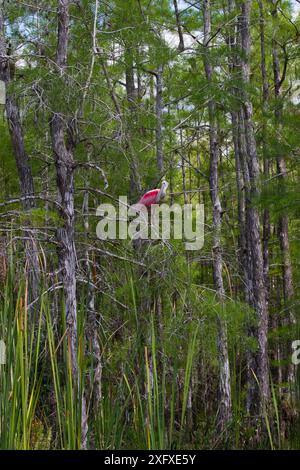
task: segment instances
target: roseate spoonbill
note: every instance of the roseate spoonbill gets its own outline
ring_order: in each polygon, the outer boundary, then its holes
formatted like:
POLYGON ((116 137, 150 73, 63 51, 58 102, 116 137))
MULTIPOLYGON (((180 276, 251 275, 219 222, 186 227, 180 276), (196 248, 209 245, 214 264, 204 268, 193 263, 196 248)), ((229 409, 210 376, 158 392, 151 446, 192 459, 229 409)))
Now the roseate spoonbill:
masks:
POLYGON ((149 207, 153 204, 158 204, 161 200, 165 198, 167 189, 168 187, 168 182, 164 180, 163 179, 160 189, 154 189, 149 191, 144 194, 135 206, 143 205, 148 208, 149 207))

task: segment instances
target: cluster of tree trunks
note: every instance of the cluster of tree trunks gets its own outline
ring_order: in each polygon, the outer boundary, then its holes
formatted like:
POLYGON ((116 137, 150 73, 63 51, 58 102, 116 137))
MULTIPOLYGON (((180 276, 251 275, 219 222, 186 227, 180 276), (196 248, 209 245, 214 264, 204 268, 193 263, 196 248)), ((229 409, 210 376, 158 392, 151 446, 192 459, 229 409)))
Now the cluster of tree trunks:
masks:
MULTIPOLYGON (((240 110, 231 112, 237 181, 238 203, 238 211, 240 234, 239 240, 243 271, 246 299, 256 312, 257 320, 257 326, 249 326, 249 334, 256 338, 258 346, 257 354, 248 354, 248 387, 247 410, 252 413, 262 413, 269 399, 269 376, 267 343, 268 325, 267 297, 265 287, 263 246, 260 231, 260 216, 258 208, 253 204, 253 199, 260 193, 260 167, 254 130, 252 104, 247 89, 250 82, 250 49, 251 45, 250 26, 251 1, 247 0, 241 3, 239 16, 237 20, 236 35, 230 35, 229 42, 232 51, 230 68, 234 76, 238 76, 242 85, 239 89, 234 89, 234 94, 243 102, 240 110), (242 51, 241 55, 236 51, 240 48, 242 51)), ((232 3, 229 1, 228 9, 232 10, 232 3)))
MULTIPOLYGON (((231 111, 231 129, 235 162, 239 235, 240 270, 245 288, 245 298, 255 313, 256 325, 249 325, 248 333, 256 339, 258 351, 247 353, 247 411, 252 415, 263 415, 270 399, 269 364, 267 339, 269 322, 268 313, 270 288, 269 269, 270 260, 269 243, 271 232, 270 214, 268 209, 264 209, 262 234, 259 208, 253 202, 261 192, 261 175, 269 177, 271 165, 267 155, 267 129, 263 116, 262 137, 263 165, 259 158, 251 98, 249 93, 251 40, 250 27, 252 0, 243 0, 235 5, 233 0, 228 0, 226 7, 230 15, 234 8, 238 9, 238 15, 226 39, 230 50, 228 69, 233 81, 238 78, 240 86, 232 85, 232 93, 239 105, 231 111)), ((73 124, 77 117, 65 115, 58 106, 50 112, 49 120, 52 148, 55 163, 58 198, 62 225, 57 231, 56 238, 58 249, 59 273, 64 292, 64 303, 74 394, 79 394, 77 304, 77 288, 76 273, 78 265, 75 242, 74 174, 76 167, 75 152, 79 137, 77 128, 73 124)), ((219 183, 221 137, 218 125, 218 104, 214 96, 214 80, 216 69, 210 48, 213 35, 211 20, 211 0, 202 0, 203 36, 202 48, 204 71, 210 94, 207 105, 209 145, 209 189, 212 211, 212 265, 214 288, 221 311, 226 301, 226 295, 223 277, 224 263, 222 249, 222 211, 219 183)), ((131 44, 124 43, 124 53, 126 105, 123 111, 108 72, 107 65, 96 40, 96 30, 98 1, 96 2, 95 23, 93 42, 93 61, 98 57, 117 118, 124 124, 123 142, 129 156, 130 196, 133 202, 142 191, 140 164, 136 147, 136 135, 142 130, 138 128, 138 91, 135 85, 136 71, 131 44)), ((13 79, 12 64, 5 35, 5 16, 0 6, 0 78, 6 85, 6 98, 5 111, 20 184, 20 191, 24 210, 29 211, 36 207, 33 175, 29 157, 26 152, 22 122, 17 99, 10 91, 10 85, 13 79)), ((216 316, 219 376, 218 381, 218 430, 224 434, 232 419, 232 396, 226 319, 220 314, 216 316)), ((287 314, 284 324, 294 324, 294 313, 291 303, 294 295, 289 236, 289 221, 287 215, 280 215, 277 228, 282 262, 282 285, 284 304, 287 314)), ((56 52, 54 63, 57 76, 67 83, 67 73, 71 0, 58 0, 57 18, 58 22, 56 52)), ((155 77, 155 154, 158 179, 162 178, 166 170, 164 153, 163 112, 164 67, 160 65, 156 71, 147 71, 155 77)), ((102 374, 101 355, 97 332, 97 324, 90 255, 87 248, 85 255, 85 265, 88 278, 87 331, 92 340, 96 363, 96 403, 101 399, 101 380, 102 374)), ((39 262, 37 244, 31 230, 26 228, 24 238, 29 287, 29 303, 33 304, 39 295, 39 262)), ((272 43, 273 80, 275 104, 274 113, 277 141, 281 141, 282 111, 281 91, 285 78, 285 65, 281 72, 275 28, 272 43)), ((268 83, 265 44, 265 16, 263 2, 259 0, 259 23, 263 115, 267 112, 271 89, 268 83)), ((142 304, 142 310, 150 311, 153 304, 157 307, 160 340, 163 345, 163 305, 161 295, 142 304)), ((279 183, 283 189, 288 175, 284 156, 278 151, 276 158, 276 169, 279 183)), ((173 3, 179 40, 178 53, 184 52, 184 38, 178 3, 174 0, 173 3)), ((82 397, 82 448, 87 447, 87 409, 83 390, 82 397)), ((186 183, 186 162, 191 167, 190 159, 181 154, 181 161, 184 202, 188 202, 186 183)), ((89 227, 89 198, 86 190, 83 203, 83 210, 86 233, 89 227)), ((292 384, 294 380, 294 367, 290 365, 285 368, 284 379, 292 384)), ((277 1, 272 0, 272 14, 275 25, 277 16, 277 1)), ((189 393, 189 409, 192 409, 192 387, 189 393)), ((144 254, 139 244, 138 256, 144 254)), ((144 272, 143 276, 149 278, 149 272, 144 272)), ((180 130, 181 148, 183 138, 180 130)))

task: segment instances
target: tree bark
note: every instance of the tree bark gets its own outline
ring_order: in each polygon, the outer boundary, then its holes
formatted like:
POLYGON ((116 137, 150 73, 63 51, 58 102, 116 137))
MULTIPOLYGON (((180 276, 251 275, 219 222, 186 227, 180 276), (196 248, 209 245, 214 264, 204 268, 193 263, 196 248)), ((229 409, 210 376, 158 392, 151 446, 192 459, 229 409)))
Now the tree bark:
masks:
POLYGON ((243 110, 247 156, 247 164, 249 172, 250 184, 250 190, 246 198, 247 209, 247 231, 250 241, 252 264, 253 305, 257 315, 258 326, 255 333, 258 343, 258 348, 257 357, 255 363, 255 370, 251 371, 256 376, 258 383, 255 388, 255 393, 250 397, 249 401, 250 407, 253 411, 262 413, 270 397, 269 380, 268 354, 267 345, 268 319, 265 286, 264 281, 264 269, 262 246, 260 235, 260 228, 259 211, 252 203, 253 198, 259 194, 259 181, 260 171, 254 132, 252 104, 247 91, 247 87, 250 82, 250 48, 251 44, 250 27, 251 0, 246 0, 241 3, 241 13, 239 19, 239 32, 241 39, 242 54, 240 59, 242 84, 241 93, 243 101, 243 110))
MULTIPOLYGON (((71 365, 74 394, 79 397, 80 386, 77 354, 78 340, 77 322, 76 275, 77 261, 74 228, 75 222, 74 199, 74 150, 79 137, 74 132, 74 128, 67 123, 67 117, 60 112, 53 111, 50 123, 52 145, 55 161, 59 204, 61 208, 61 214, 63 221, 63 227, 57 229, 58 253, 60 273, 64 289, 64 298, 70 366, 71 365)), ((56 64, 59 75, 64 78, 66 70, 68 49, 70 16, 69 11, 71 0, 58 0, 58 20, 56 64)), ((81 445, 84 450, 87 446, 88 418, 83 385, 81 398, 81 445)))
MULTIPOLYGON (((209 120, 210 128, 209 132, 210 148, 210 172, 209 183, 213 214, 213 245, 212 249, 213 263, 213 278, 218 299, 223 305, 225 298, 225 293, 222 274, 222 257, 220 236, 222 211, 219 195, 218 184, 218 163, 219 155, 218 140, 216 122, 216 107, 214 99, 210 98, 208 105, 209 120)), ((222 431, 226 428, 232 416, 231 390, 230 381, 230 374, 227 339, 227 329, 225 320, 219 314, 217 317, 217 326, 218 336, 217 340, 219 369, 219 396, 218 425, 219 430, 222 431)), ((209 42, 211 31, 210 0, 203 0, 203 7, 204 31, 204 52, 203 56, 205 72, 208 83, 212 83, 213 73, 213 68, 210 61, 209 42)))
MULTIPOLYGON (((102 367, 101 350, 99 342, 99 319, 97 319, 97 313, 95 309, 95 297, 94 276, 95 278, 93 263, 93 255, 90 255, 90 249, 88 235, 89 237, 89 192, 85 190, 82 210, 83 214, 85 235, 85 266, 87 279, 88 283, 87 288, 87 303, 86 307, 87 329, 87 337, 91 339, 91 343, 94 367, 93 389, 94 401, 94 408, 95 412, 98 412, 102 395, 102 367)), ((90 162, 90 149, 87 145, 87 161, 90 162)), ((87 176, 85 183, 85 187, 89 188, 89 179, 87 176)))
MULTIPOLYGON (((20 187, 20 192, 23 199, 23 209, 27 211, 35 207, 34 192, 34 184, 32 172, 28 156, 25 147, 23 131, 18 105, 13 95, 6 90, 6 102, 5 107, 9 131, 19 179, 20 187)), ((39 294, 39 262, 37 245, 31 231, 25 231, 25 239, 26 273, 28 281, 29 304, 37 299, 39 294)), ((0 78, 5 84, 6 89, 12 79, 10 59, 7 54, 7 46, 5 38, 4 13, 4 8, 0 4, 0 78)))
POLYGON ((58 113, 54 113, 50 122, 52 140, 52 144, 55 160, 57 178, 58 196, 59 202, 62 209, 61 212, 64 222, 63 227, 57 230, 58 254, 62 280, 64 288, 66 321, 67 325, 72 369, 74 381, 77 376, 77 316, 76 293, 76 255, 74 237, 74 177, 73 173, 74 169, 74 161, 72 151, 65 146, 65 124, 62 116, 58 113))
MULTIPOLYGON (((294 294, 292 267, 290 254, 289 237, 289 224, 288 215, 284 214, 279 217, 278 232, 282 258, 283 292, 284 302, 287 312, 287 317, 283 324, 295 324, 294 312, 290 304, 294 294)), ((276 36, 277 32, 277 20, 278 16, 277 9, 277 2, 272 0, 272 16, 274 21, 274 25, 272 41, 272 50, 273 72, 274 82, 275 104, 275 123, 277 131, 277 146, 280 143, 282 130, 282 113, 281 90, 285 77, 284 69, 281 77, 277 40, 276 36)), ((287 177, 287 173, 285 159, 280 153, 276 158, 278 176, 280 185, 284 188, 287 177)), ((293 364, 289 364, 286 369, 286 379, 292 384, 295 379, 295 368, 293 364)))
MULTIPOLYGON (((73 148, 71 143, 66 144, 66 136, 67 130, 66 117, 59 112, 54 111, 50 122, 50 126, 52 141, 52 145, 55 161, 57 179, 58 197, 61 208, 61 213, 64 223, 63 227, 57 230, 58 252, 59 262, 64 292, 66 321, 72 371, 74 383, 77 384, 78 377, 77 354, 77 314, 76 291, 76 255, 74 237, 74 163, 73 148)), ((64 75, 67 62, 67 55, 69 31, 69 0, 59 0, 58 11, 58 27, 56 59, 57 68, 60 75, 64 75)))
MULTIPOLYGON (((246 158, 246 151, 242 111, 241 109, 231 111, 232 135, 235 160, 235 166, 237 193, 238 216, 239 234, 239 247, 237 260, 242 279, 244 280, 244 287, 246 298, 249 303, 252 298, 252 276, 249 261, 251 252, 246 228, 246 202, 245 197, 247 189, 249 186, 249 173, 246 158)), ((229 56, 229 73, 233 76, 238 75, 239 71, 237 53, 237 38, 235 33, 236 25, 234 24, 229 30, 228 36, 226 41, 230 49, 229 56)), ((228 9, 229 15, 232 15, 234 6, 232 0, 228 0, 228 9)), ((239 92, 233 85, 232 91, 233 97, 239 98, 239 92)))
POLYGON ((156 150, 157 166, 159 175, 161 178, 163 174, 164 164, 163 145, 162 128, 163 97, 162 95, 163 91, 163 87, 162 76, 163 70, 160 65, 156 73, 156 150))
POLYGON ((180 17, 180 13, 178 8, 178 4, 177 0, 173 0, 173 2, 175 13, 176 22, 179 39, 178 51, 180 52, 184 51, 184 40, 181 22, 180 17))
MULTIPOLYGON (((285 301, 289 302, 294 294, 292 275, 292 269, 290 257, 288 223, 288 216, 284 215, 280 217, 279 226, 279 235, 283 261, 283 289, 285 301)), ((284 78, 280 76, 280 66, 276 36, 276 30, 275 28, 272 40, 273 75, 274 77, 274 87, 276 103, 275 108, 275 120, 278 130, 277 134, 278 142, 280 142, 280 133, 282 117, 281 88, 284 78)), ((277 169, 281 184, 284 185, 287 177, 287 173, 285 161, 282 155, 277 155, 277 169)), ((276 21, 277 15, 277 2, 272 1, 273 5, 272 16, 276 21)), ((293 315, 290 311, 291 319, 293 319, 293 315)))
MULTIPOLYGON (((262 111, 263 115, 262 138, 262 150, 263 156, 264 176, 266 180, 269 178, 269 170, 270 164, 267 155, 267 151, 266 132, 267 132, 265 120, 266 120, 267 105, 269 94, 269 88, 266 65, 265 44, 265 23, 263 3, 262 0, 258 1, 260 16, 260 43, 262 90, 262 111)), ((263 215, 263 249, 264 271, 264 276, 267 299, 267 303, 269 303, 270 280, 269 279, 269 242, 271 233, 270 222, 270 212, 268 208, 265 208, 263 215)))
POLYGON ((140 195, 142 189, 141 184, 140 177, 138 169, 138 163, 135 150, 134 143, 134 129, 136 129, 137 120, 136 111, 137 111, 136 106, 137 91, 135 87, 133 63, 133 59, 131 53, 126 45, 125 52, 126 68, 125 72, 126 82, 126 90, 129 113, 130 118, 126 124, 126 142, 128 146, 130 153, 131 162, 130 169, 130 198, 132 202, 140 195))

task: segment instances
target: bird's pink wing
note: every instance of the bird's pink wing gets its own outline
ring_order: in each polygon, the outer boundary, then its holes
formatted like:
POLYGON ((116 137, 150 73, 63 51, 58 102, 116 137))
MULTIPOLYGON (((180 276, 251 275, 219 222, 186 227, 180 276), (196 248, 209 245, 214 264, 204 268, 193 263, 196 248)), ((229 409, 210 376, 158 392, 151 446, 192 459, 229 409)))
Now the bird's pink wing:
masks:
POLYGON ((146 206, 147 207, 155 203, 157 198, 158 192, 159 194, 159 189, 156 189, 149 191, 143 195, 141 199, 139 200, 139 204, 142 204, 146 206))

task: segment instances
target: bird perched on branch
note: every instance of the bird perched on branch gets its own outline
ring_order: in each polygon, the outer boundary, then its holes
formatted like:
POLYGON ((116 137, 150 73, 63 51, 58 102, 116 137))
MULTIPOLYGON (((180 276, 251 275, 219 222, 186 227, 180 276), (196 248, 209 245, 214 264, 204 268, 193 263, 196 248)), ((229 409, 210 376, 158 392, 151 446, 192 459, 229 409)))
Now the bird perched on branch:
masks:
POLYGON ((138 202, 131 207, 138 208, 139 205, 142 205, 148 208, 152 205, 154 204, 158 204, 159 202, 165 198, 167 189, 168 187, 168 182, 165 180, 163 180, 160 189, 154 189, 147 192, 142 196, 138 202))

